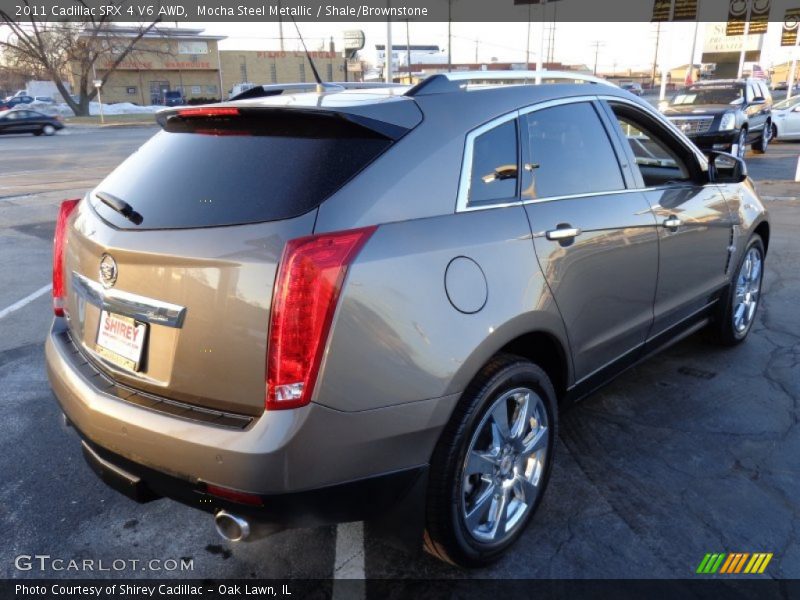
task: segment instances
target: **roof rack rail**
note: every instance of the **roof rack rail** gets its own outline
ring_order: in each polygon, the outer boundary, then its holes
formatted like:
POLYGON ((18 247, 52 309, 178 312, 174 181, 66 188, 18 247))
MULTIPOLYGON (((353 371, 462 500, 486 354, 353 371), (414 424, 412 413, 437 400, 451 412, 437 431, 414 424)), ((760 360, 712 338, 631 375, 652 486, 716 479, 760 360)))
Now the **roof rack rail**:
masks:
POLYGON ((539 84, 545 81, 577 82, 607 85, 613 87, 617 86, 611 82, 598 77, 577 72, 544 70, 538 71, 512 70, 495 71, 464 71, 436 74, 425 79, 409 90, 405 95, 412 96, 445 93, 450 93, 463 90, 470 84, 488 84, 506 82, 517 84, 539 84))
MULTIPOLYGON (((229 100, 239 100, 278 95, 289 92, 315 91, 317 88, 317 82, 304 82, 302 83, 268 84, 256 86, 233 97, 229 100)), ((378 82, 324 82, 322 85, 325 92, 338 92, 350 89, 397 88, 407 88, 409 85, 378 82)))

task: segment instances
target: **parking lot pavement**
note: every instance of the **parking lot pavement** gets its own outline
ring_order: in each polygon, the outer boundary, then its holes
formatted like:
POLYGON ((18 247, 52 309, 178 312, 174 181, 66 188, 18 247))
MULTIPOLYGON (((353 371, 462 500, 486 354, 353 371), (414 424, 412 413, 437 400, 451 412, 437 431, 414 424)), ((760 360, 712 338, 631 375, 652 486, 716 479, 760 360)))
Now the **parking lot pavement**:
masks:
MULTIPOLYGON (((0 577, 75 576, 74 572, 15 571, 13 558, 21 554, 45 554, 68 559, 194 559, 193 572, 123 571, 123 576, 221 578, 366 576, 381 577, 689 577, 706 552, 774 552, 766 577, 800 577, 800 376, 800 270, 800 200, 769 201, 774 228, 767 261, 763 304, 750 340, 737 349, 721 350, 708 344, 696 335, 627 373, 563 415, 553 477, 539 512, 512 554, 491 568, 466 574, 424 555, 409 557, 389 547, 367 527, 362 537, 360 525, 283 532, 255 543, 228 546, 216 536, 209 516, 166 500, 139 506, 104 486, 84 464, 74 432, 63 428, 44 373, 42 344, 51 319, 49 295, 45 293, 0 319, 0 404, 5 408, 0 428, 0 526, 4 542, 0 555, 0 577)), ((81 195, 91 175, 109 170, 152 132, 131 130, 47 138, 0 138, 0 153, 17 155, 0 176, 0 186, 24 187, 28 191, 0 201, 0 312, 50 282, 50 240, 58 199, 81 195), (56 190, 49 184, 51 168, 63 179, 56 190), (33 171, 24 177, 15 169, 33 171)), ((763 159, 748 160, 756 177, 782 175, 794 147, 777 144, 763 159)), ((800 184, 771 184, 777 197, 800 196, 800 184)))

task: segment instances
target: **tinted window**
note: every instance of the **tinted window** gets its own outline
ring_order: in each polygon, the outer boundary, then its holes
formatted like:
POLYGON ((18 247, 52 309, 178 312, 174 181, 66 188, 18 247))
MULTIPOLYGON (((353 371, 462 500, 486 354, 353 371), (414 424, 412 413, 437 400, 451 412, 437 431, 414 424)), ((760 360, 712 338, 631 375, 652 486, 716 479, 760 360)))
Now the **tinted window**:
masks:
POLYGON ((690 174, 684 163, 679 157, 658 134, 625 116, 619 116, 619 124, 623 135, 629 142, 644 183, 645 187, 656 187, 674 183, 684 182, 690 180, 690 174))
POLYGON ((671 101, 671 105, 715 105, 729 104, 733 105, 741 103, 743 92, 743 87, 720 85, 721 86, 706 85, 683 88, 671 101))
POLYGON ((164 131, 155 135, 96 187, 129 203, 144 219, 138 227, 97 200, 92 204, 103 218, 119 228, 184 228, 249 223, 283 219, 301 215, 316 207, 389 146, 389 140, 367 129, 336 117, 278 112, 251 117, 201 118, 170 118, 164 131))
POLYGON ((496 127, 476 137, 472 147, 473 151, 469 195, 470 205, 509 199, 516 197, 518 152, 516 121, 512 120, 496 127))
POLYGON ((523 136, 529 146, 529 166, 525 167, 532 175, 532 180, 524 191, 525 198, 539 198, 613 191, 625 188, 619 165, 609 138, 593 106, 584 102, 540 110, 526 115, 523 136))

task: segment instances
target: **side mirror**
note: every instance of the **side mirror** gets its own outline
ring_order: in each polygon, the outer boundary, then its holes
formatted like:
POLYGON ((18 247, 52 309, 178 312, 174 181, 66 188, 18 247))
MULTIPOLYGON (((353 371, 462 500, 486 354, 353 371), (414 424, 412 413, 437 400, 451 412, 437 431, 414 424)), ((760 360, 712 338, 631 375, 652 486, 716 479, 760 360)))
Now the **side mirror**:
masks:
POLYGON ((729 153, 719 152, 714 151, 709 154, 709 181, 713 183, 728 184, 734 184, 744 182, 748 176, 747 167, 744 160, 729 153))
POLYGON ((800 104, 797 104, 792 110, 792 112, 800 112, 800 104))
POLYGON ((766 102, 765 98, 760 96, 756 96, 758 97, 754 97, 751 103, 752 104, 765 104, 766 102))

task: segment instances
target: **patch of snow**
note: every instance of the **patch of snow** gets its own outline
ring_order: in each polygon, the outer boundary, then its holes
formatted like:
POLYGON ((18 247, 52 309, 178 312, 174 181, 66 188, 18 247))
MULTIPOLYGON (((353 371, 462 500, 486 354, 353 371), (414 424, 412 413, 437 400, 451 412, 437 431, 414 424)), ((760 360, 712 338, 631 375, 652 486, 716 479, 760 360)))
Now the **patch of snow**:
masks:
MULTIPOLYGON (((166 107, 158 105, 139 106, 128 102, 123 103, 107 104, 103 104, 103 115, 152 114, 166 107)), ((50 115, 58 115, 67 117, 74 116, 72 109, 65 103, 58 104, 36 101, 33 102, 19 107, 19 108, 26 107, 50 115)), ((97 102, 91 102, 89 106, 91 116, 100 115, 100 104, 97 102)))

